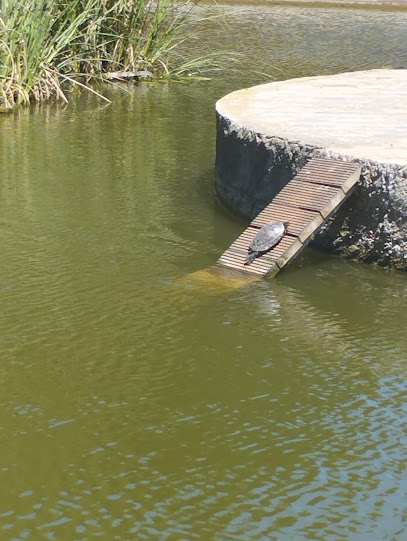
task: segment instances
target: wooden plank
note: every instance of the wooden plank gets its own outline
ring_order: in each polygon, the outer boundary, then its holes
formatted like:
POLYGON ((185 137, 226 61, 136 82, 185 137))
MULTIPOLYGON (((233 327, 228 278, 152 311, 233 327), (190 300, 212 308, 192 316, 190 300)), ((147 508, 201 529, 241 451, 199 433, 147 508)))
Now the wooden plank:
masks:
POLYGON ((337 176, 334 180, 329 173, 325 174, 318 173, 318 176, 314 175, 312 171, 308 171, 310 172, 305 172, 296 176, 296 180, 304 182, 309 182, 319 184, 324 184, 340 188, 346 193, 355 183, 359 179, 360 171, 353 171, 352 173, 342 177, 337 176))
POLYGON ((253 272, 257 274, 267 275, 269 269, 276 265, 277 258, 273 261, 274 260, 260 258, 256 259, 249 267, 244 265, 244 262, 246 258, 246 254, 242 252, 238 253, 229 252, 222 255, 218 262, 218 263, 237 269, 248 272, 253 272), (247 270, 250 268, 250 271, 247 270))
MULTIPOLYGON (((291 227, 295 224, 296 228, 303 224, 305 225, 308 221, 312 220, 315 215, 318 214, 317 211, 307 211, 306 209, 287 207, 273 202, 269 205, 251 222, 250 226, 261 227, 273 220, 278 219, 284 221, 289 221, 291 227)), ((292 234, 297 234, 296 232, 292 234)))
POLYGON ((298 239, 296 239, 278 259, 277 264, 280 269, 284 266, 296 256, 303 248, 303 243, 298 239))
POLYGON ((289 221, 288 234, 296 236, 303 242, 323 223, 323 219, 321 215, 318 211, 312 211, 307 209, 284 206, 273 203, 270 203, 252 222, 250 226, 261 227, 274 220, 278 219, 284 221, 289 221))
POLYGON ((288 185, 275 196, 274 201, 277 202, 281 202, 287 199, 300 200, 303 198, 311 199, 316 201, 328 199, 337 193, 338 188, 330 186, 308 183, 302 181, 292 180, 288 185))
POLYGON ((322 168, 324 167, 334 171, 338 169, 342 171, 343 170, 350 170, 360 165, 356 162, 351 162, 332 158, 328 158, 314 157, 306 163, 302 169, 307 168, 322 168))
POLYGON ((308 195, 304 194, 285 194, 277 200, 278 204, 283 204, 290 207, 301 208, 307 210, 315 211, 320 212, 322 217, 325 217, 321 211, 329 202, 333 197, 337 195, 338 190, 334 190, 336 191, 330 195, 330 197, 308 195))
POLYGON ((260 274, 264 276, 277 273, 280 269, 279 262, 286 252, 298 251, 298 244, 302 245, 298 238, 286 235, 271 251, 254 260, 248 267, 244 265, 248 251, 248 244, 246 240, 238 244, 234 244, 234 249, 228 249, 217 262, 223 265, 246 272, 252 272, 256 274, 260 274))
POLYGON ((328 186, 302 182, 293 180, 275 197, 274 201, 280 204, 318 211, 324 219, 329 215, 333 208, 335 208, 341 200, 345 198, 345 193, 339 188, 328 186))
MULTIPOLYGON (((297 237, 286 235, 281 240, 281 241, 268 252, 255 260, 256 262, 263 261, 269 263, 276 261, 280 256, 291 244, 297 237)), ((238 242, 233 243, 227 251, 234 254, 244 262, 248 253, 248 249, 250 242, 248 242, 244 239, 240 239, 238 242)))
POLYGON ((236 239, 219 259, 217 265, 261 276, 274 276, 278 271, 295 258, 320 228, 337 209, 349 195, 360 175, 361 166, 356 163, 317 158, 311 160, 279 193, 269 205, 259 213, 244 232, 236 239), (289 221, 287 233, 276 246, 266 253, 257 258, 248 266, 244 265, 250 243, 258 232, 260 228, 274 220, 289 221))
MULTIPOLYGON (((240 263, 238 263, 234 261, 225 261, 222 259, 220 259, 219 262, 220 265, 223 266, 236 270, 244 272, 248 272, 246 267, 245 267, 240 263)), ((250 269, 250 273, 262 276, 266 276, 268 274, 268 270, 264 269, 260 270, 255 266, 250 269)), ((276 262, 274 265, 277 266, 276 262)))
POLYGON ((307 163, 300 171, 296 177, 299 180, 308 180, 317 183, 326 183, 335 186, 341 187, 345 193, 349 190, 360 177, 361 166, 357 163, 351 162, 345 162, 338 160, 329 160, 317 158, 307 163))
POLYGON ((327 169, 334 172, 352 171, 358 167, 359 163, 346 161, 330 158, 320 158, 316 157, 309 160, 301 170, 308 169, 327 169))

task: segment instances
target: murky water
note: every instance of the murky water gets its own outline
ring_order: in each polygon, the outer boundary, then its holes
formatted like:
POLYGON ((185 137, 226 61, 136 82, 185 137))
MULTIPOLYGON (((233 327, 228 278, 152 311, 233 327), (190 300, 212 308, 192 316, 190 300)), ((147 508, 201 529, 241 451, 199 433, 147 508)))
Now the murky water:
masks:
POLYGON ((227 7, 229 33, 213 27, 213 40, 241 53, 241 71, 227 74, 206 84, 141 86, 128 92, 108 91, 114 102, 109 108, 86 94, 65 107, 55 105, 0 118, 0 352, 1 356, 0 435, 0 540, 6 540, 192 540, 400 540, 407 537, 407 396, 406 275, 338 259, 309 249, 278 278, 232 289, 186 284, 182 277, 211 265, 245 225, 217 206, 213 192, 214 140, 214 101, 231 90, 265 80, 257 71, 285 77, 403 64, 407 59, 407 14, 325 9, 227 7))

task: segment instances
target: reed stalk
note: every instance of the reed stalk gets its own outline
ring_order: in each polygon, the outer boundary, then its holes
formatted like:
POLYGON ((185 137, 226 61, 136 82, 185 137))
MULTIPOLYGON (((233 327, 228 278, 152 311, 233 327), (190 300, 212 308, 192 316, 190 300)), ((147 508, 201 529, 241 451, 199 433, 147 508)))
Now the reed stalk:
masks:
POLYGON ((180 4, 167 0, 67 0, 0 0, 0 107, 10 108, 23 103, 46 100, 53 97, 67 101, 67 93, 72 85, 85 86, 91 90, 90 81, 95 78, 109 80, 112 72, 126 74, 149 71, 156 79, 172 77, 201 76, 211 70, 220 69, 215 55, 201 56, 194 59, 181 58, 177 52, 188 38, 188 26, 191 13, 195 6, 190 0, 180 4))

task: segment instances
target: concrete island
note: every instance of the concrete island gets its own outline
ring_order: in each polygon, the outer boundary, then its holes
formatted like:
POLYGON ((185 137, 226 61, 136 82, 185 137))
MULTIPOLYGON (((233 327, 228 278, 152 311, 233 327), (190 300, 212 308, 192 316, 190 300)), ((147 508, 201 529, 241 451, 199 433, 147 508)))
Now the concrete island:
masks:
POLYGON ((362 165, 361 178, 354 192, 318 234, 313 242, 316 247, 349 257, 407 271, 407 70, 380 69, 325 76, 317 76, 270 83, 234 92, 219 100, 216 105, 217 121, 217 141, 215 175, 216 192, 221 203, 234 213, 249 220, 254 218, 312 157, 323 157, 356 162, 362 165))

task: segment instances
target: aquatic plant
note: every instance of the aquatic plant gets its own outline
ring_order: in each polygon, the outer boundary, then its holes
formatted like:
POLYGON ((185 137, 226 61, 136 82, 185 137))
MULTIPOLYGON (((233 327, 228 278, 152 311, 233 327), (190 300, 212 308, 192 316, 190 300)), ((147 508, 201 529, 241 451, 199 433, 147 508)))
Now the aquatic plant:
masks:
MULTIPOLYGON (((192 35, 188 31, 191 13, 195 6, 190 0, 180 4, 169 0, 50 0, 1 0, 0 5, 0 106, 7 108, 34 100, 39 101, 55 96, 67 102, 66 91, 73 85, 84 86, 97 93, 89 84, 92 79, 110 80, 115 78, 128 79, 143 76, 160 78, 192 76, 201 76, 208 71, 220 69, 215 55, 202 55, 195 58, 181 58, 176 52, 192 35)), ((209 18, 205 14, 201 20, 209 18)))

